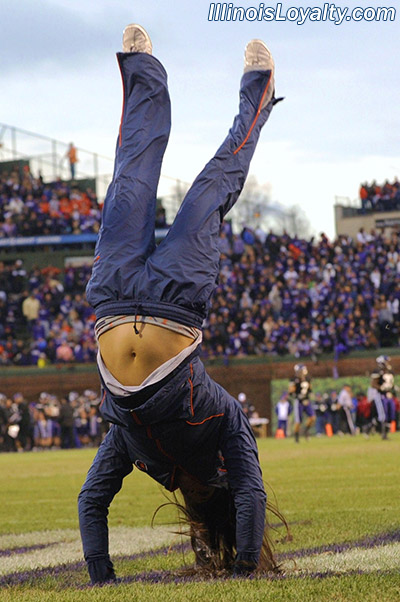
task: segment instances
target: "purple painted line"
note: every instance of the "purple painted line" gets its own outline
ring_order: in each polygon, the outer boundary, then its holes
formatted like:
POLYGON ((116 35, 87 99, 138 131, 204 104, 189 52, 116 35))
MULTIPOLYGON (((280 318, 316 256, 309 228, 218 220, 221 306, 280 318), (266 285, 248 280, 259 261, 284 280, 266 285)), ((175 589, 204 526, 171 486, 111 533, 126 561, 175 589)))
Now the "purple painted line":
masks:
MULTIPOLYGON (((75 572, 84 570, 86 564, 83 561, 56 566, 13 573, 0 577, 0 587, 22 585, 28 583, 34 584, 40 579, 51 576, 63 580, 62 587, 84 589, 91 587, 90 585, 77 585, 75 572)), ((393 532, 366 537, 358 541, 317 547, 290 552, 279 555, 279 560, 302 557, 329 551, 340 553, 349 549, 360 548, 367 548, 400 541, 400 529, 393 532)), ((204 577, 204 575, 190 575, 169 571, 147 571, 119 579, 118 583, 131 583, 135 582, 152 583, 186 583, 198 581, 221 581, 231 578, 227 575, 214 578, 204 577)), ((283 580, 288 579, 322 579, 337 576, 343 576, 343 573, 332 571, 326 571, 295 575, 291 573, 281 574, 255 575, 249 579, 283 580)), ((190 548, 190 544, 177 544, 171 547, 166 546, 157 549, 125 556, 119 556, 117 560, 135 560, 148 557, 155 557, 159 555, 165 555, 170 552, 185 551, 190 548)), ((354 570, 345 573, 349 576, 367 574, 368 571, 354 570)), ((390 574, 390 571, 374 571, 374 574, 390 574)))
MULTIPOLYGON (((62 589, 72 588, 82 590, 90 589, 94 587, 89 584, 81 585, 76 584, 76 578, 73 572, 84 568, 84 562, 67 565, 63 565, 49 569, 45 569, 34 571, 28 571, 7 576, 7 581, 0 579, 0 586, 12 587, 29 583, 33 585, 41 578, 50 576, 57 578, 58 582, 62 589), (60 584, 60 578, 64 580, 60 584)), ((118 579, 116 583, 105 584, 101 587, 112 585, 137 583, 160 584, 167 584, 171 583, 180 584, 199 582, 203 581, 208 583, 225 581, 232 578, 230 575, 213 578, 202 575, 185 575, 170 571, 149 571, 139 573, 135 575, 118 579)), ((279 574, 255 575, 248 578, 249 580, 262 579, 269 581, 281 581, 289 579, 303 580, 310 579, 324 579, 337 576, 341 577, 368 574, 368 571, 356 570, 349 571, 344 574, 339 572, 329 570, 321 572, 313 572, 301 575, 289 573, 279 574)), ((377 570, 373 574, 386 575, 392 574, 386 570, 377 570)))
POLYGON ((37 544, 35 545, 16 548, 11 548, 0 550, 0 557, 10 556, 14 555, 23 554, 39 550, 45 549, 49 547, 56 545, 61 542, 51 542, 53 543, 41 544, 37 544))
MULTIPOLYGON (((75 563, 67 563, 53 567, 47 567, 43 568, 11 573, 0 577, 0 587, 16 585, 20 585, 24 583, 35 582, 40 579, 50 576, 54 576, 67 575, 76 571, 84 569, 86 566, 83 560, 75 563)), ((161 555, 166 555, 171 552, 178 552, 190 549, 190 544, 180 544, 171 545, 138 553, 131 555, 116 556, 115 559, 122 560, 129 560, 129 561, 141 559, 148 557, 155 557, 161 555)))
POLYGON ((333 544, 297 550, 296 551, 283 553, 278 555, 278 560, 280 561, 288 559, 293 559, 327 552, 342 553, 348 550, 358 548, 369 548, 387 544, 400 542, 400 529, 392 532, 365 537, 360 540, 351 542, 347 542, 340 544, 333 544))
POLYGON ((82 560, 81 562, 60 565, 55 567, 48 567, 41 569, 36 569, 18 572, 16 572, 0 577, 0 587, 9 586, 22 585, 28 583, 36 583, 39 579, 50 576, 58 577, 59 576, 73 576, 71 573, 85 568, 85 564, 82 560))
MULTIPOLYGON (((181 584, 199 582, 219 582, 234 579, 230 575, 214 577, 206 577, 203 575, 185 575, 179 574, 169 571, 150 571, 148 572, 142 572, 135 575, 119 579, 117 583, 124 584, 140 583, 157 584, 171 584, 169 583, 181 584)), ((289 579, 297 580, 316 579, 324 579, 334 577, 353 576, 367 574, 369 572, 358 569, 349 571, 344 574, 336 571, 311 572, 306 574, 295 574, 291 573, 258 575, 253 575, 247 578, 249 580, 257 580, 264 579, 267 581, 283 581, 289 579)), ((376 570, 373 575, 388 575, 392 572, 385 570, 376 570)), ((92 586, 82 586, 78 589, 86 589, 92 586)))

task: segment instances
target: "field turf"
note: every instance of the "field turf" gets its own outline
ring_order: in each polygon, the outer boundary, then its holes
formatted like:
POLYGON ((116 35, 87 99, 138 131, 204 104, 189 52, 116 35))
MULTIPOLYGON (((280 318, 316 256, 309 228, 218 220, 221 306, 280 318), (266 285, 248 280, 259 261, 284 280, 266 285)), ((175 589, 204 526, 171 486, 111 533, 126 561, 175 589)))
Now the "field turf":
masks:
POLYGON ((229 601, 354 601, 399 601, 400 594, 400 434, 392 434, 389 441, 382 441, 377 435, 367 440, 362 437, 314 438, 297 446, 292 440, 259 440, 261 462, 271 500, 275 496, 291 527, 293 540, 284 542, 284 529, 278 524, 274 533, 277 553, 284 567, 283 575, 240 580, 225 579, 209 580, 188 578, 180 572, 181 568, 194 562, 187 540, 177 534, 175 511, 170 505, 161 510, 151 530, 150 525, 154 509, 167 501, 160 487, 145 475, 136 470, 125 481, 110 510, 111 552, 121 581, 118 585, 90 588, 80 546, 77 521, 76 498, 95 450, 79 450, 0 455, 0 600, 73 602, 78 601, 198 601, 206 600, 229 601))

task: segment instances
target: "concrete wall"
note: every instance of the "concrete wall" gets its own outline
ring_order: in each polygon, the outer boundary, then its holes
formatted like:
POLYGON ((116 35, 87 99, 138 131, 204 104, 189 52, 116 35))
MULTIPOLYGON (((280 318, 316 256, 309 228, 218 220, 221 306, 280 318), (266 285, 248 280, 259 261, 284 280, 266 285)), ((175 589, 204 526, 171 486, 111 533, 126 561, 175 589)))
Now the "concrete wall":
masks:
POLYGON ((400 211, 383 212, 379 212, 362 215, 363 214, 357 214, 345 217, 346 211, 351 211, 351 208, 345 207, 341 205, 335 205, 335 220, 336 234, 350 236, 355 239, 360 228, 364 228, 365 232, 370 232, 371 230, 384 229, 385 233, 389 233, 392 228, 396 226, 396 230, 400 225, 400 211))

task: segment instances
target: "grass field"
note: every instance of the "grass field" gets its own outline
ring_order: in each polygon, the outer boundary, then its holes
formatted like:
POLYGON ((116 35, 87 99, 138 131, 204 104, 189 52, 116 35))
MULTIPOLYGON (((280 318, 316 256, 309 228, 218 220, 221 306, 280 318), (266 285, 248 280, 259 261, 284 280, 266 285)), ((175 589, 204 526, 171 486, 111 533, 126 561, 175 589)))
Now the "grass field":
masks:
POLYGON ((291 527, 293 540, 283 543, 284 530, 278 525, 275 533, 276 549, 285 570, 280 577, 261 577, 245 580, 190 580, 180 574, 179 569, 194 560, 186 542, 174 533, 175 512, 169 506, 160 512, 154 529, 150 528, 152 511, 166 500, 160 487, 139 471, 128 476, 110 511, 111 551, 121 583, 113 586, 90 588, 82 557, 77 526, 76 498, 95 450, 84 450, 0 455, 0 600, 73 602, 78 601, 147 601, 226 600, 301 601, 399 601, 400 594, 400 434, 394 434, 387 443, 376 436, 367 440, 361 437, 353 438, 313 439, 296 446, 292 440, 259 440, 259 446, 264 475, 291 527))

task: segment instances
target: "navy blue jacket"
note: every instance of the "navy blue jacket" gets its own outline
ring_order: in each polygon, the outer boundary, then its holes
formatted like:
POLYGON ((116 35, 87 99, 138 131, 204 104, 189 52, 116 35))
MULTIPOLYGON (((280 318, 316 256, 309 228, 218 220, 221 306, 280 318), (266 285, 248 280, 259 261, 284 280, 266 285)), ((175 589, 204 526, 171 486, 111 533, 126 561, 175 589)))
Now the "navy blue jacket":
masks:
POLYGON ((98 560, 109 565, 107 515, 109 505, 122 484, 122 479, 135 467, 144 471, 170 491, 177 488, 175 478, 178 471, 184 471, 205 484, 217 485, 221 478, 227 478, 236 509, 237 564, 249 563, 255 567, 258 563, 264 531, 266 499, 255 439, 248 421, 238 402, 208 376, 202 363, 195 352, 161 383, 129 397, 121 398, 104 389, 101 411, 104 417, 114 425, 100 447, 79 497, 79 518, 85 558, 91 570, 98 560))

